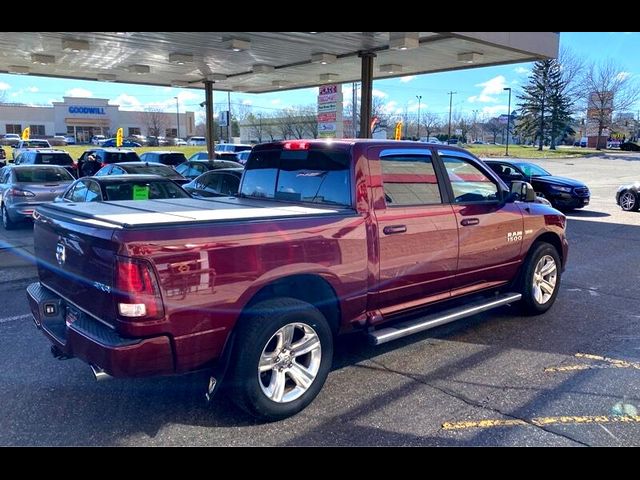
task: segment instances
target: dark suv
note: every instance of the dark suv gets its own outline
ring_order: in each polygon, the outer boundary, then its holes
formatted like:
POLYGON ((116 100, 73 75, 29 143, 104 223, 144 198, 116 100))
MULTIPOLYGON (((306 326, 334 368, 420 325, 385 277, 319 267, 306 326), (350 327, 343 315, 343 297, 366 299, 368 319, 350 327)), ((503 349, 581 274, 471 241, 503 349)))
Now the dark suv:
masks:
POLYGON ((140 159, 136 152, 130 150, 114 148, 98 148, 96 149, 91 149, 84 152, 78 160, 78 164, 80 164, 87 159, 88 155, 94 155, 97 161, 103 166, 108 164, 126 162, 133 162, 140 161, 140 159))
POLYGON ((26 150, 19 154, 15 160, 15 165, 55 165, 62 166, 72 174, 72 175, 77 176, 76 166, 71 156, 66 151, 53 149, 34 149, 30 150, 26 150))
POLYGON ((152 151, 150 152, 145 152, 140 156, 140 160, 144 162, 155 163, 160 163, 169 166, 174 167, 178 165, 187 161, 187 160, 184 154, 180 152, 170 151, 152 151))

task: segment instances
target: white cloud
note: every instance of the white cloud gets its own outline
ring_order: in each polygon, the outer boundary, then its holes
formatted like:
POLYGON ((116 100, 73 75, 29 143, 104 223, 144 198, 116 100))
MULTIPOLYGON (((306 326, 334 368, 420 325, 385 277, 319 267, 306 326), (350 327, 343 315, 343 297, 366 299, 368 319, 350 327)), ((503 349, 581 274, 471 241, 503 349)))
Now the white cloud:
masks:
POLYGON ((523 75, 527 75, 531 73, 531 72, 529 69, 519 66, 514 69, 514 71, 518 74, 523 75))
POLYGON ((414 75, 408 75, 410 76, 405 76, 400 78, 400 82, 405 83, 406 83, 410 82, 416 78, 416 76, 414 75))
POLYGON ((11 88, 12 87, 8 84, 4 82, 0 82, 0 91, 5 90, 7 90, 11 88))
POLYGON ((482 110, 482 114, 487 116, 488 117, 494 117, 503 114, 507 114, 508 109, 508 105, 504 104, 506 105, 485 106, 482 110))
POLYGON ((391 100, 382 106, 382 109, 384 113, 389 114, 396 113, 398 103, 394 100, 391 100))
POLYGON ((114 105, 120 105, 120 110, 141 110, 142 103, 135 97, 131 96, 127 94, 122 94, 114 99, 109 101, 109 104, 114 105))
POLYGON ((31 93, 35 93, 39 91, 39 88, 34 86, 31 86, 26 89, 26 90, 31 93))
POLYGON ((483 83, 477 84, 474 86, 483 88, 480 94, 468 97, 468 101, 471 103, 480 102, 482 103, 497 102, 499 100, 491 95, 502 94, 505 86, 507 86, 506 79, 503 75, 499 75, 483 83))
POLYGON ((372 88, 372 95, 373 97, 384 98, 388 97, 388 94, 380 90, 374 88, 373 90, 372 88))
POLYGON ((273 105, 280 105, 282 102, 282 100, 277 98, 272 100, 269 102, 273 105))
POLYGON ((428 104, 427 104, 423 102, 419 104, 417 102, 413 102, 409 104, 408 109, 407 107, 408 112, 417 112, 419 108, 422 113, 424 113, 428 107, 428 104))
POLYGON ((624 71, 622 72, 620 72, 616 77, 617 80, 619 81, 623 81, 630 77, 632 73, 624 71))
POLYGON ((242 99, 242 105, 251 105, 253 104, 252 100, 248 99, 244 99, 243 101, 242 99))
POLYGON ((17 97, 23 94, 25 90, 21 89, 11 93, 10 96, 13 98, 17 97))
POLYGON ((71 97, 93 97, 93 93, 89 90, 82 88, 73 88, 68 90, 67 90, 64 95, 64 96, 71 97))

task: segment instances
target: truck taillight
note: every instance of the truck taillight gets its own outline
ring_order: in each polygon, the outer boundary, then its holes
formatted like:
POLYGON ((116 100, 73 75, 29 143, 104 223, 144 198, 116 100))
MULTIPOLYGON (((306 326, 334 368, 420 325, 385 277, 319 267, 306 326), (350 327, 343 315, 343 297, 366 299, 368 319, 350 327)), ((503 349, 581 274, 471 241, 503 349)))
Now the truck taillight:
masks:
POLYGON ((310 146, 310 142, 304 141, 289 141, 284 143, 283 148, 283 149, 288 150, 308 150, 310 146))
POLYGON ((155 275, 151 266, 147 261, 122 257, 117 257, 116 264, 115 294, 118 313, 120 317, 140 319, 158 319, 164 315, 159 288, 155 275))

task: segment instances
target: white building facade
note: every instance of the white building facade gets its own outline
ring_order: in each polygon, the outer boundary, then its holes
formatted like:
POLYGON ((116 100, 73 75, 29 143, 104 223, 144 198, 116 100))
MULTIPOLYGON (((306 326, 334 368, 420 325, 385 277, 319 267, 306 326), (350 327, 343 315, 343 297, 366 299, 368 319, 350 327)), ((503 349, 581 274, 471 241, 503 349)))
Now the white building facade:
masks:
POLYGON ((52 106, 32 106, 9 104, 0 104, 0 134, 12 133, 21 134, 26 127, 30 127, 31 138, 49 138, 55 135, 70 135, 75 137, 77 143, 88 143, 93 135, 104 135, 108 138, 114 136, 118 128, 123 128, 125 137, 136 135, 153 135, 153 131, 159 131, 159 136, 186 138, 195 134, 195 112, 157 112, 120 110, 119 105, 109 104, 109 99, 70 97, 63 97, 63 102, 52 102, 52 106))

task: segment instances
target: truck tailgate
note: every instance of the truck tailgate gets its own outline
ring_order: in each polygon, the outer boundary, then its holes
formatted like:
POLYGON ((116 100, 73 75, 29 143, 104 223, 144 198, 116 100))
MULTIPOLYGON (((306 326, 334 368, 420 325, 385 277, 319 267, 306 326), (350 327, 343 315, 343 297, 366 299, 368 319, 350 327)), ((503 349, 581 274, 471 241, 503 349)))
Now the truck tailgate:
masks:
POLYGON ((37 214, 34 223, 34 243, 35 253, 38 260, 38 272, 41 283, 89 314, 111 325, 115 323, 115 309, 111 292, 113 286, 115 257, 118 246, 111 240, 113 229, 95 227, 89 224, 77 223, 63 217, 51 215, 43 216, 37 214))

